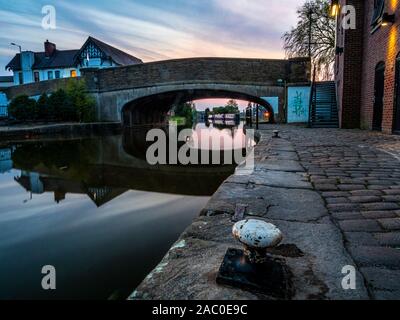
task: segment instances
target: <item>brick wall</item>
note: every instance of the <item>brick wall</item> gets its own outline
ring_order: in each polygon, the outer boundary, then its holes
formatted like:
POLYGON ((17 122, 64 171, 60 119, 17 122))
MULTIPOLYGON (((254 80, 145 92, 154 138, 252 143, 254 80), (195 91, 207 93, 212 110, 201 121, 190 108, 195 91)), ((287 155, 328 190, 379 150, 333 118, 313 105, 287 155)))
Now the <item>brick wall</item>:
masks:
POLYGON ((357 0, 340 0, 341 8, 346 5, 353 5, 357 11, 356 20, 356 29, 349 29, 345 30, 342 26, 342 16, 338 19, 338 23, 337 34, 338 34, 337 45, 345 51, 336 57, 336 77, 338 89, 339 113, 340 124, 342 128, 360 128, 360 104, 362 92, 361 76, 362 72, 363 39, 364 27, 364 21, 363 17, 364 9, 364 2, 357 0))
POLYGON ((379 29, 371 35, 371 23, 374 10, 374 0, 340 0, 341 5, 355 5, 357 15, 357 30, 342 30, 340 18, 338 25, 338 46, 344 47, 344 53, 336 57, 336 80, 337 84, 341 126, 345 128, 361 128, 372 129, 374 99, 375 77, 375 68, 380 61, 385 62, 385 87, 382 129, 385 133, 392 133, 394 109, 395 69, 395 61, 400 49, 400 0, 386 0, 386 12, 391 13, 396 12, 396 23, 379 29))
POLYGON ((372 19, 374 0, 365 0, 366 11, 364 24, 367 32, 364 33, 364 44, 365 48, 363 58, 364 61, 362 73, 362 89, 361 112, 361 121, 367 128, 372 129, 374 99, 375 73, 375 68, 379 62, 385 61, 385 86, 382 130, 386 133, 392 133, 394 109, 395 73, 395 63, 396 57, 400 50, 400 1, 386 0, 386 10, 390 13, 397 12, 395 24, 386 27, 382 27, 372 34, 369 27, 372 19))

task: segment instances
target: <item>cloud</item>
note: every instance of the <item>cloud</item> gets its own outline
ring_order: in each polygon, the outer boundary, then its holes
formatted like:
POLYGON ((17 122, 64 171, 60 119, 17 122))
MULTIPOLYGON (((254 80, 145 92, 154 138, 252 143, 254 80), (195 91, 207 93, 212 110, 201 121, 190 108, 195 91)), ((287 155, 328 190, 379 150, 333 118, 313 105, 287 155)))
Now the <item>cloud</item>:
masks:
POLYGON ((42 51, 43 42, 48 39, 57 43, 59 49, 77 49, 82 45, 87 36, 91 35, 120 48, 146 61, 188 57, 211 56, 251 57, 258 58, 284 58, 281 37, 282 33, 290 28, 295 22, 296 7, 301 3, 297 0, 204 0, 200 1, 190 0, 137 0, 133 1, 123 0, 108 1, 88 0, 83 3, 77 0, 61 1, 52 1, 57 11, 57 30, 44 31, 40 26, 42 17, 41 8, 45 1, 21 0, 17 2, 0 1, 0 72, 4 69, 4 65, 13 57, 8 55, 10 41, 20 43, 25 50, 42 51))

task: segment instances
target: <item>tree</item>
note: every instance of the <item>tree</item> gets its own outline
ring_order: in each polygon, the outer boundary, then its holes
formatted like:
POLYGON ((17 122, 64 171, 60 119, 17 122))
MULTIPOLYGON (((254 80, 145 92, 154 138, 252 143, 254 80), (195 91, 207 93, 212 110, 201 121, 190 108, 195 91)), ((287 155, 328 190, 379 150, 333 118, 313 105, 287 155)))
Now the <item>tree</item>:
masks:
POLYGON ((66 90, 60 89, 50 95, 48 99, 48 107, 50 114, 50 119, 60 121, 60 120, 64 121, 68 121, 73 120, 71 115, 75 112, 71 101, 68 96, 66 90))
POLYGON ((9 106, 9 112, 10 116, 20 121, 25 121, 29 120, 31 121, 36 119, 36 102, 35 100, 30 98, 26 95, 21 95, 19 96, 18 96, 12 100, 9 106))
POLYGON ((193 119, 196 118, 196 113, 197 113, 195 104, 192 102, 184 102, 186 103, 181 103, 175 106, 174 108, 175 116, 184 118, 186 119, 186 123, 189 124, 193 123, 193 119))
POLYGON ((96 103, 94 99, 86 93, 87 90, 85 82, 82 80, 77 81, 76 79, 70 79, 67 84, 66 91, 72 105, 74 107, 77 114, 77 117, 80 122, 90 122, 95 120, 95 107, 96 103))
POLYGON ((33 121, 37 120, 44 121, 70 121, 91 122, 95 120, 95 107, 96 103, 93 97, 87 94, 84 81, 76 81, 76 79, 71 79, 67 84, 66 90, 62 89, 59 89, 48 96, 47 94, 42 94, 39 98, 37 102, 26 95, 19 96, 12 100, 9 107, 10 116, 20 121, 33 121))
POLYGON ((311 56, 312 62, 316 69, 316 72, 319 78, 328 79, 333 76, 333 65, 335 57, 335 19, 330 16, 330 0, 309 0, 297 9, 298 19, 297 26, 292 28, 290 31, 285 33, 282 37, 284 41, 284 49, 288 57, 311 56))
POLYGON ((225 106, 222 106, 214 108, 212 113, 215 114, 235 114, 240 113, 239 106, 236 100, 231 99, 231 100, 228 101, 225 106))
POLYGON ((49 110, 48 97, 46 93, 43 93, 39 98, 36 105, 37 115, 37 119, 42 120, 48 120, 51 116, 49 110))
POLYGON ((236 100, 232 99, 230 100, 226 103, 225 107, 230 108, 239 109, 239 106, 236 100))

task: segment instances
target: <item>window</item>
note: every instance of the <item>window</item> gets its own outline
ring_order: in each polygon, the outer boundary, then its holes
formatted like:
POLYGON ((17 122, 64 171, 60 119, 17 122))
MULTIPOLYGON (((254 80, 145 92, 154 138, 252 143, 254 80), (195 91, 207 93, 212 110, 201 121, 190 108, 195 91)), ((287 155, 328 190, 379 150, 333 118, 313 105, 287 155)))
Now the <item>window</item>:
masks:
POLYGON ((373 31, 377 29, 379 26, 383 16, 385 7, 385 0, 375 0, 374 3, 374 12, 371 24, 371 26, 373 29, 373 31))
POLYGON ((58 79, 60 78, 60 71, 58 70, 59 71, 55 71, 55 78, 58 79))
POLYGON ((39 72, 35 71, 37 72, 34 72, 34 80, 35 82, 39 82, 40 81, 40 77, 39 72))
POLYGON ((24 83, 23 78, 23 73, 21 72, 18 73, 19 84, 23 84, 24 83))
POLYGON ((53 71, 48 71, 48 80, 53 80, 54 79, 54 75, 53 71))
POLYGON ((75 70, 71 70, 71 71, 70 73, 71 77, 75 78, 73 77, 77 77, 77 71, 75 70))

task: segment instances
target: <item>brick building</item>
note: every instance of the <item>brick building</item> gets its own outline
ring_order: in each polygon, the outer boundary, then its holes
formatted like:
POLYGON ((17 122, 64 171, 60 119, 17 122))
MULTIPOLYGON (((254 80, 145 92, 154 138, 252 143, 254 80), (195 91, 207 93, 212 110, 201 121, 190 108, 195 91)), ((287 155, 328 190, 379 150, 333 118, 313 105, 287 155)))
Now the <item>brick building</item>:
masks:
POLYGON ((340 7, 337 26, 337 42, 335 76, 337 87, 340 123, 342 128, 361 128, 377 130, 381 130, 386 133, 400 133, 400 0, 339 0, 332 3, 338 3, 340 7), (348 11, 350 4, 355 10, 355 15, 351 16, 352 10, 348 11), (354 21, 356 28, 349 28, 354 21))

